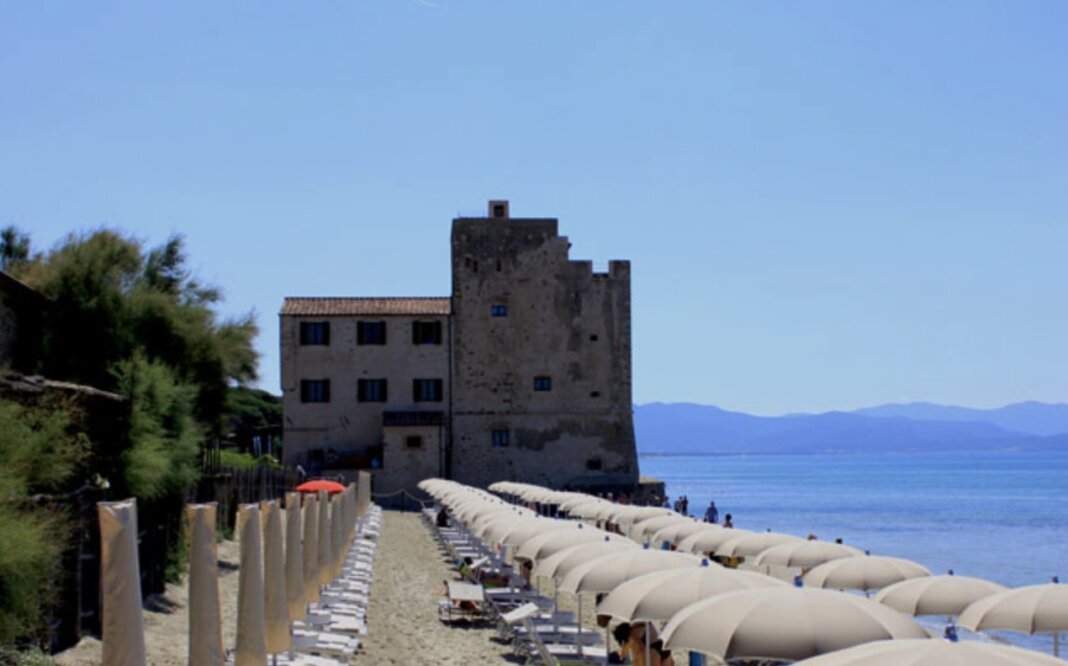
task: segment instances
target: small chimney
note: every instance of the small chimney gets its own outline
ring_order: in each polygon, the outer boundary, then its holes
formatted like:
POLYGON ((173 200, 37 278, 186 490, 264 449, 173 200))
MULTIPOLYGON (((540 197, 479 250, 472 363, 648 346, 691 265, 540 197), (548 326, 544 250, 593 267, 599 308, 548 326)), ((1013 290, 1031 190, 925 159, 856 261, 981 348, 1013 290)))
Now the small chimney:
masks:
POLYGON ((506 200, 490 200, 488 206, 488 217, 492 219, 509 219, 509 202, 506 200))

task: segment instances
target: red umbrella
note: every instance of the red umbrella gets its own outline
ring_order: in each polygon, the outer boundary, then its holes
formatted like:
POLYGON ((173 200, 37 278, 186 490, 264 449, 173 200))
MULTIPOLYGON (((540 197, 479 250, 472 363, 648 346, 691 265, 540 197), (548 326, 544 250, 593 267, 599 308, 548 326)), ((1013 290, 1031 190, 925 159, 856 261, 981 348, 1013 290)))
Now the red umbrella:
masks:
POLYGON ((307 493, 316 493, 320 491, 324 491, 333 494, 343 492, 346 487, 336 482, 319 479, 305 482, 299 485, 294 489, 298 492, 307 493))

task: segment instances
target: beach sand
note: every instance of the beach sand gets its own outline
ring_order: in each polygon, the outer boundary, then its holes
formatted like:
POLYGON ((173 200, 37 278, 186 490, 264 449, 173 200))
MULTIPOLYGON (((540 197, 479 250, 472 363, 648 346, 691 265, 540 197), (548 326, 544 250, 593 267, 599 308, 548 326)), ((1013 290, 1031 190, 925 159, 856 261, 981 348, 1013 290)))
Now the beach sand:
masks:
MULTIPOLYGON (((493 640, 497 632, 490 626, 445 625, 438 620, 437 604, 444 591, 444 581, 458 578, 417 513, 383 512, 383 526, 375 559, 368 617, 369 635, 364 638, 364 649, 350 660, 351 664, 399 665, 428 664, 451 665, 507 663, 505 656, 510 654, 509 646, 493 640)), ((144 616, 146 646, 149 664, 153 666, 183 666, 187 664, 188 635, 187 586, 169 584, 165 593, 148 599, 144 616)), ((239 551, 237 542, 228 541, 218 544, 224 645, 231 650, 235 641, 239 551)), ((101 642, 86 636, 74 647, 55 656, 56 663, 62 666, 96 666, 101 664, 101 642)))

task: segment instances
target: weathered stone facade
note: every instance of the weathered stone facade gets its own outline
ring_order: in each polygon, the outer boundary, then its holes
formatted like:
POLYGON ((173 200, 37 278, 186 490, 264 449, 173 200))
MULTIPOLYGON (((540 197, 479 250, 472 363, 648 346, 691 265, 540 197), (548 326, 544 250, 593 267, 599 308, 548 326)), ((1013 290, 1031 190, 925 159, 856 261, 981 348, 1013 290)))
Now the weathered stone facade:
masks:
POLYGON ((491 202, 488 217, 455 219, 452 228, 452 299, 287 299, 281 313, 281 345, 286 463, 316 467, 330 458, 376 469, 376 486, 381 493, 408 487, 429 476, 447 476, 476 486, 507 478, 555 487, 634 486, 638 478, 631 403, 630 267, 627 261, 612 261, 607 272, 594 272, 591 262, 568 260, 569 241, 557 234, 557 219, 510 219, 506 202, 491 202), (362 344, 357 332, 371 324, 384 330, 385 344, 362 344), (438 338, 424 327, 417 333, 415 321, 437 322, 438 338), (359 380, 383 380, 367 395, 359 380), (309 384, 329 380, 329 398, 321 402, 321 384, 309 384), (440 380, 440 387, 417 385, 418 379, 440 380), (321 323, 329 323, 328 343, 323 344, 321 323), (300 341, 302 327, 313 336, 300 341))

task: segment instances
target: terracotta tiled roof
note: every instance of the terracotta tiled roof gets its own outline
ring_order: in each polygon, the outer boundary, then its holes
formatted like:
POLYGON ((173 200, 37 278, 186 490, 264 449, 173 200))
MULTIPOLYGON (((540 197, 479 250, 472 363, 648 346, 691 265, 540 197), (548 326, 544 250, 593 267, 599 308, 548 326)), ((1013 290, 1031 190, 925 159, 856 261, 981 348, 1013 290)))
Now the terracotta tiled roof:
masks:
POLYGON ((404 298, 396 297, 378 298, 292 297, 286 298, 280 313, 283 316, 339 316, 362 315, 449 315, 451 311, 451 300, 446 297, 416 298, 404 298))

